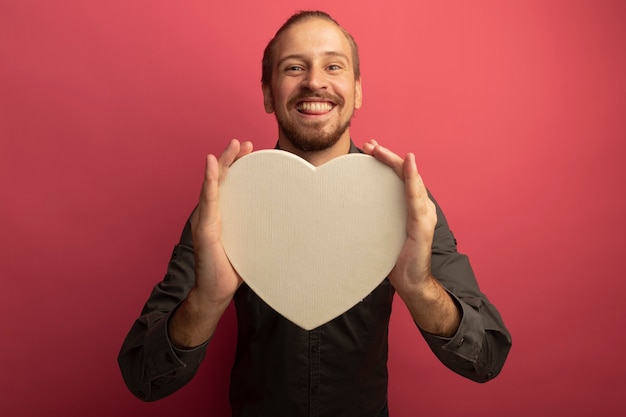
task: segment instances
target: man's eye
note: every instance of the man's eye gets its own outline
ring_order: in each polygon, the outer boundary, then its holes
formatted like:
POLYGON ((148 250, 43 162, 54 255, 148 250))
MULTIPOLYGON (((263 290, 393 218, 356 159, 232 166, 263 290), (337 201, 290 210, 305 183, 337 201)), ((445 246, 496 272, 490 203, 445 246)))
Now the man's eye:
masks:
POLYGON ((286 70, 291 72, 292 71, 302 71, 302 67, 296 65, 292 65, 287 67, 286 70))
POLYGON ((341 69, 341 66, 334 64, 332 65, 331 65, 327 68, 331 71, 336 71, 341 69))

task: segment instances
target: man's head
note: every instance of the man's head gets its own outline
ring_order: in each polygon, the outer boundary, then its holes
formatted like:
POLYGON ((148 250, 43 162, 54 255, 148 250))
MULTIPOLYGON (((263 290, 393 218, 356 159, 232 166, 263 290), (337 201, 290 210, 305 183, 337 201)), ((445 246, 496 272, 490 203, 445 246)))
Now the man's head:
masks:
POLYGON ((339 141, 350 142, 348 129, 354 110, 361 106, 361 87, 357 48, 353 38, 325 12, 300 12, 290 18, 278 31, 266 48, 263 60, 263 75, 262 84, 265 108, 268 113, 274 112, 279 126, 279 142, 288 141, 295 149, 305 152, 313 152, 328 149, 339 141))
POLYGON ((262 76, 261 81, 263 85, 269 85, 271 81, 275 56, 275 46, 279 37, 288 29, 292 26, 303 21, 311 19, 321 19, 335 24, 343 33, 350 44, 352 56, 354 75, 355 79, 360 80, 360 62, 357 44, 351 34, 341 27, 341 25, 328 14, 322 11, 302 11, 291 16, 279 29, 267 45, 264 51, 262 62, 262 76))

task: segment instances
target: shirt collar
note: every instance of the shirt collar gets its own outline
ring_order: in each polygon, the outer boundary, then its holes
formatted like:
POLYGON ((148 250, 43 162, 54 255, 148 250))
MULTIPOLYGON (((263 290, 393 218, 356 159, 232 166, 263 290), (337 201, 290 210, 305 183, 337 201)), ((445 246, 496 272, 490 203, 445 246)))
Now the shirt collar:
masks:
MULTIPOLYGON (((351 138, 350 143, 350 148, 348 153, 363 153, 363 151, 355 146, 351 138)), ((282 150, 279 146, 278 140, 275 146, 275 149, 280 150, 282 150)))

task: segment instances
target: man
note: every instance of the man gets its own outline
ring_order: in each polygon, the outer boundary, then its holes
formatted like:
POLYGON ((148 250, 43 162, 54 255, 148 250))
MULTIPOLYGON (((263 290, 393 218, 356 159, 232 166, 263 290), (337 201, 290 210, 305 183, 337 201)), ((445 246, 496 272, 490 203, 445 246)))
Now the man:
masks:
MULTIPOLYGON (((170 262, 165 279, 157 285, 121 349, 119 363, 127 385, 136 396, 147 401, 162 398, 186 384, 196 372, 220 318, 234 298, 238 320, 238 345, 231 378, 231 401, 233 416, 359 416, 368 417, 387 416, 387 332, 394 290, 399 294, 435 355, 453 371, 478 382, 488 381, 500 372, 512 342, 499 314, 479 290, 467 258, 456 251, 456 244, 441 210, 430 197, 419 175, 413 154, 401 158, 372 140, 366 143, 363 150, 391 167, 405 182, 408 217, 406 242, 390 275, 367 298, 339 317, 309 332, 300 328, 273 311, 241 279, 231 266, 222 248, 218 201, 219 185, 233 162, 252 151, 252 143, 233 140, 219 158, 209 155, 199 204, 187 224, 170 262)), ((275 114, 279 130, 277 148, 294 153, 316 166, 349 152, 358 152, 351 141, 349 126, 354 110, 361 106, 362 96, 357 47, 352 37, 327 14, 320 12, 300 12, 286 22, 266 48, 263 60, 262 87, 266 112, 275 114)))

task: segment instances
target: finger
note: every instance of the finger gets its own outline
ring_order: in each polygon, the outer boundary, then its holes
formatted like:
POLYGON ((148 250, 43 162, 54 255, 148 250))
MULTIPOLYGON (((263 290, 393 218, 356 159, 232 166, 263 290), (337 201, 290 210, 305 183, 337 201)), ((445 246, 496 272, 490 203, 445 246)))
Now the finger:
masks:
POLYGON ((240 149, 236 159, 238 159, 252 152, 253 148, 253 143, 249 141, 245 141, 240 144, 240 149))
POLYGON ((214 155, 208 155, 207 160, 206 178, 207 184, 207 199, 206 203, 207 211, 207 221, 212 222, 218 218, 219 208, 219 165, 218 161, 214 155))
POLYGON ((219 157, 219 183, 223 182, 230 167, 235 161, 243 156, 252 152, 253 144, 249 141, 241 143, 236 139, 232 139, 229 143, 227 147, 219 157))
POLYGON ((404 161, 405 190, 409 214, 409 222, 414 222, 412 227, 409 227, 409 233, 417 232, 421 235, 424 240, 432 239, 432 235, 436 222, 436 215, 434 205, 430 199, 426 188, 422 178, 417 169, 414 153, 408 153, 404 161))
MULTIPOLYGON (((417 199, 420 193, 420 184, 414 155, 410 152, 406 157, 403 164, 403 171, 405 186, 405 191, 408 202, 411 209, 415 209, 417 204, 417 199)), ((415 210, 411 210, 412 213, 415 210)))
MULTIPOLYGON (((252 152, 253 148, 252 142, 246 141, 241 143, 236 139, 232 139, 229 143, 227 147, 220 156, 219 160, 220 166, 220 173, 222 177, 225 175, 229 167, 238 159, 252 152)), ((224 180, 220 177, 220 181, 224 180)))
POLYGON ((391 167, 402 180, 404 180, 404 159, 388 149, 380 145, 376 145, 372 151, 372 155, 376 157, 380 161, 391 167))
POLYGON ((416 164, 415 157, 413 153, 408 153, 405 158, 403 162, 403 171, 406 182, 412 182, 417 180, 418 174, 416 164))
POLYGON ((363 148, 364 152, 369 155, 372 155, 374 148, 379 145, 378 144, 374 139, 370 139, 368 142, 364 143, 363 148))
POLYGON ((426 201, 430 201, 426 187, 420 174, 417 167, 414 153, 408 153, 405 159, 403 167, 405 179, 405 183, 407 188, 407 195, 426 201))
POLYGON ((206 156, 206 161, 204 179, 202 186, 199 204, 196 213, 194 213, 197 221, 201 223, 209 222, 217 216, 219 185, 219 164, 217 158, 212 154, 206 156))
POLYGON ((220 171, 226 170, 235 161, 239 154, 241 149, 241 143, 236 139, 232 139, 226 148, 222 153, 219 158, 220 171))

